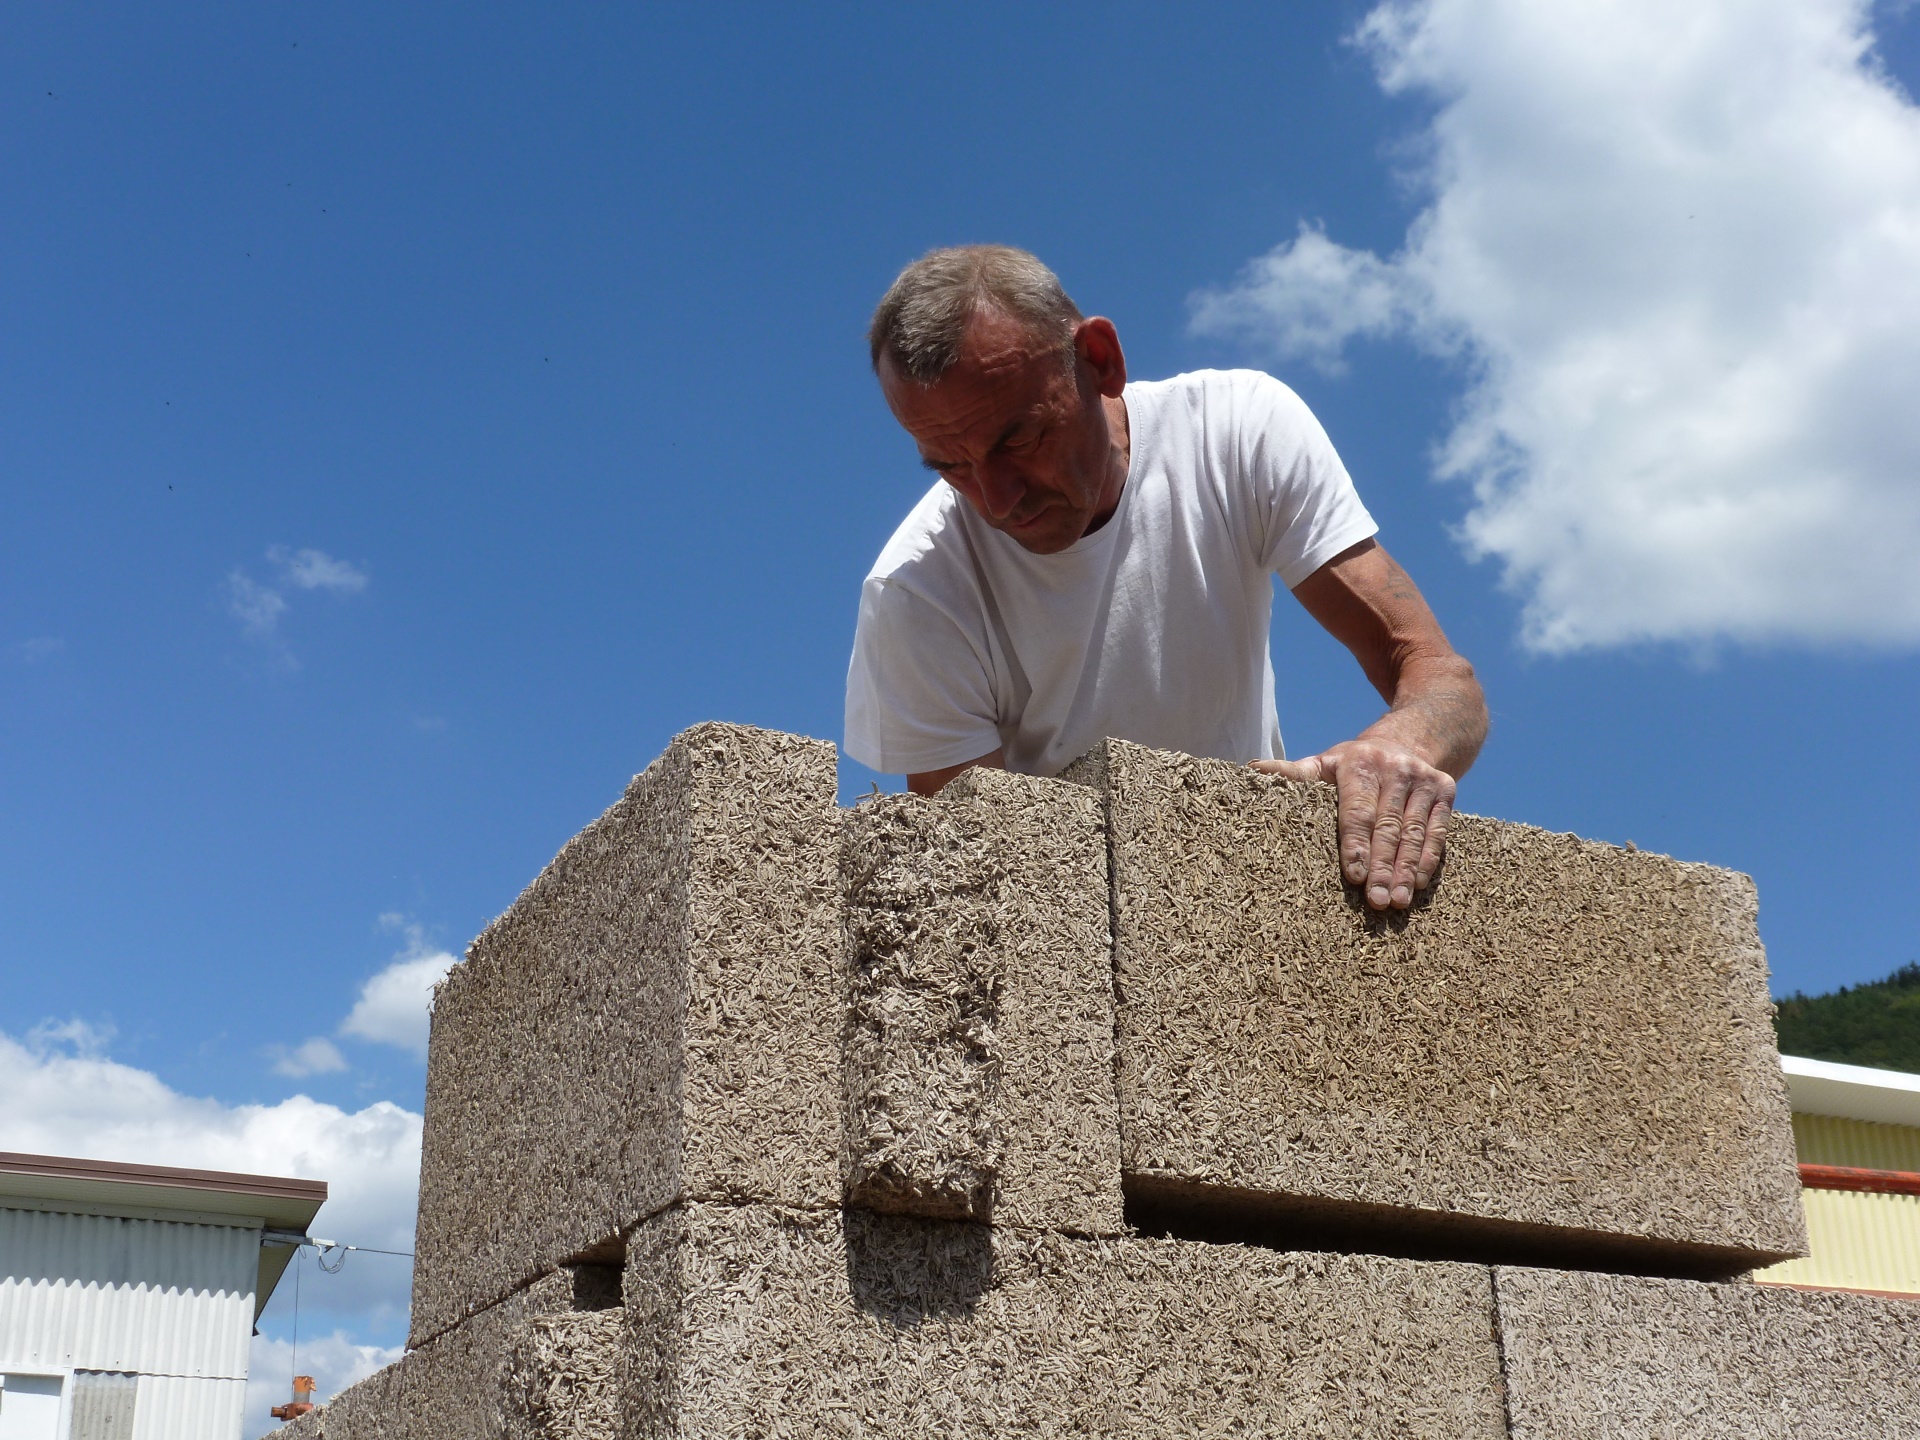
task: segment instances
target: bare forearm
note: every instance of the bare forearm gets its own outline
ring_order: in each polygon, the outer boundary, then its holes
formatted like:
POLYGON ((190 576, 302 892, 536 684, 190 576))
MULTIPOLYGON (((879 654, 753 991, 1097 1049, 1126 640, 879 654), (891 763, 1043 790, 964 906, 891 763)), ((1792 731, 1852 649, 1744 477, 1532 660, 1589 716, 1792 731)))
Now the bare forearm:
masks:
POLYGON ((1401 664, 1395 677, 1390 711, 1365 730, 1359 738, 1402 746, 1429 764, 1458 780, 1471 767, 1487 736, 1489 721, 1484 695, 1468 660, 1449 651, 1446 655, 1410 658, 1401 664))
POLYGON ((971 761, 933 771, 907 774, 906 779, 910 793, 922 796, 935 796, 948 782, 968 769, 979 767, 998 769, 1005 769, 1004 746, 971 761))

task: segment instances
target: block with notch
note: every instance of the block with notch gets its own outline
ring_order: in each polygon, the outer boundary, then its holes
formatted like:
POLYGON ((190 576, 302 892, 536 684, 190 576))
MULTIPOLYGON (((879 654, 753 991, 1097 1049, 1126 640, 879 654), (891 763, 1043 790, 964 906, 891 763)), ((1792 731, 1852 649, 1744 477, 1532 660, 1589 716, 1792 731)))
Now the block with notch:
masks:
POLYGON ((707 723, 685 732, 484 931, 439 989, 432 1020, 412 1316, 416 1346, 564 1261, 620 1259, 623 1234, 645 1217, 689 1196, 827 1206, 839 1203, 840 907, 837 880, 836 754, 832 744, 746 727, 707 723))
POLYGON ((1776 1052, 1753 886, 1743 875, 1478 817, 1455 816, 1442 878, 1408 913, 1372 913, 1337 871, 1335 790, 1274 780, 1240 766, 1109 742, 1069 772, 1105 794, 1113 869, 1123 1171, 1133 1217, 1183 1234, 1254 1235, 1273 1243, 1719 1278, 1805 1252, 1786 1088, 1776 1052))

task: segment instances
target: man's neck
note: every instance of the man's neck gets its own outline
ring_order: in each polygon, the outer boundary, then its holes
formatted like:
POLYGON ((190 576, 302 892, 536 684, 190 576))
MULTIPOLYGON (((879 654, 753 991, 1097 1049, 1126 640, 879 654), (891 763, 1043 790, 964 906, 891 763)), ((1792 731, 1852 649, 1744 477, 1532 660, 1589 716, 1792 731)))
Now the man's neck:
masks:
POLYGON ((1123 397, 1103 397, 1110 437, 1108 466, 1110 493, 1083 535, 1090 535, 1101 529, 1117 511, 1130 471, 1131 440, 1129 415, 1123 397))

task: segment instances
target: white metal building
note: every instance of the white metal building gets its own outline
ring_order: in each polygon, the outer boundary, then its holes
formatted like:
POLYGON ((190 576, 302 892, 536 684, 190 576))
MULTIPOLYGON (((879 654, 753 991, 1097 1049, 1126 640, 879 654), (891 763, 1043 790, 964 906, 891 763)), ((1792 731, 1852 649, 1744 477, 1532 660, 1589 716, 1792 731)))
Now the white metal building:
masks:
POLYGON ((327 1194, 325 1182, 0 1152, 0 1440, 240 1440, 253 1324, 327 1194))

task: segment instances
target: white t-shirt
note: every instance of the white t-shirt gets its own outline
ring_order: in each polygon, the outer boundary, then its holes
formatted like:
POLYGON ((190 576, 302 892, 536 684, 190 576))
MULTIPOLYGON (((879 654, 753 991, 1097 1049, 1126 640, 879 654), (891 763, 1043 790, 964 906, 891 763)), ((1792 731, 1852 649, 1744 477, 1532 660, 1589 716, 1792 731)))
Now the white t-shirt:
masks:
POLYGON ((1203 371, 1125 387, 1131 465, 1118 507, 1107 523, 1060 553, 1038 556, 986 524, 951 486, 937 482, 893 535, 864 583, 847 686, 845 746, 854 759, 882 773, 916 773, 961 764, 1003 747, 1011 770, 1051 776, 1107 736, 1235 762, 1282 756, 1269 645, 1273 573, 1292 588, 1339 552, 1377 532, 1329 438, 1303 402, 1282 382, 1255 371, 1203 371))

